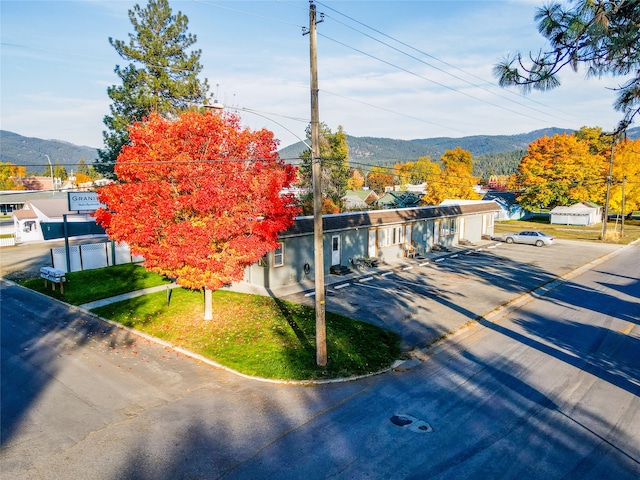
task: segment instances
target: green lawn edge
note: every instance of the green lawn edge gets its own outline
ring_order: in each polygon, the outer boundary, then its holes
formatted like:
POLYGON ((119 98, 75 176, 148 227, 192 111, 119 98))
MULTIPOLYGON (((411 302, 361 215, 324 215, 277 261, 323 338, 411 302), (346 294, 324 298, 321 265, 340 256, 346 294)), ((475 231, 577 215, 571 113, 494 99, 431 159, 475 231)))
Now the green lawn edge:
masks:
MULTIPOLYGON (((221 290, 213 293, 213 321, 203 321, 204 301, 202 292, 178 288, 172 290, 169 305, 166 291, 148 294, 93 309, 93 314, 182 348, 245 375, 275 380, 306 381, 359 377, 388 369, 401 355, 399 335, 374 325, 330 312, 326 312, 327 347, 328 363, 324 368, 316 365, 315 309, 276 298, 221 290)), ((68 273, 63 295, 58 285, 54 290, 39 277, 20 281, 21 285, 75 306, 133 291, 169 283, 167 279, 133 263, 68 273)))
POLYGON ((285 301, 277 298, 226 291, 213 292, 213 321, 203 321, 203 293, 177 288, 172 294, 169 306, 165 292, 159 292, 93 309, 94 314, 185 349, 245 375, 275 380, 304 381, 357 377, 376 373, 388 369, 401 355, 399 335, 371 324, 326 311, 326 323, 328 362, 324 367, 316 366, 315 310, 310 307, 285 301))

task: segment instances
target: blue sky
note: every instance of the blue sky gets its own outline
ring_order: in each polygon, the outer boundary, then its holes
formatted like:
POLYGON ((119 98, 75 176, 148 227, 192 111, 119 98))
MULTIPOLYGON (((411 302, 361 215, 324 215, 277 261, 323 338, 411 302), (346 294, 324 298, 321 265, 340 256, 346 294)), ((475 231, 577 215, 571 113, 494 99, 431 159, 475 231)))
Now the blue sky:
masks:
MULTIPOLYGON (((534 52, 547 46, 535 28, 534 13, 545 0, 461 1, 316 1, 318 12, 326 15, 318 27, 318 51, 320 119, 335 131, 340 124, 349 135, 406 139, 479 135, 517 134, 552 126, 577 129, 584 125, 613 129, 622 116, 611 107, 615 94, 609 89, 623 83, 623 78, 585 78, 584 72, 563 72, 561 87, 551 92, 534 92, 524 97, 515 90, 498 88, 491 72, 493 65, 511 52, 534 52)), ((26 136, 67 141, 79 145, 102 147, 103 118, 108 112, 107 86, 120 83, 113 72, 115 65, 126 65, 107 41, 109 37, 126 41, 133 30, 127 12, 137 3, 145 6, 147 1, 12 1, 0 0, 1 13, 0 88, 0 128, 26 136)), ((189 32, 198 36, 195 47, 202 50, 203 77, 208 79, 212 94, 228 107, 237 107, 257 112, 240 111, 244 123, 252 128, 269 128, 285 147, 302 138, 310 117, 309 68, 309 37, 302 35, 302 26, 308 26, 309 1, 289 0, 239 1, 195 0, 169 2, 175 14, 179 10, 189 18, 189 32)))

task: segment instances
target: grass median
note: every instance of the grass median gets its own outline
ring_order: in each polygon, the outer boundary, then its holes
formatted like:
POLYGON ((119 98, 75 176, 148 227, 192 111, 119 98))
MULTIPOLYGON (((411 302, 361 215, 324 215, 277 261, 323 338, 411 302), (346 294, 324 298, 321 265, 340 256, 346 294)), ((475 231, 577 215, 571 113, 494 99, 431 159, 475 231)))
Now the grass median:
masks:
POLYGON ((361 375, 375 372, 390 366, 400 356, 399 337, 395 334, 364 322, 326 312, 328 363, 324 368, 315 365, 315 310, 309 307, 269 297, 224 291, 213 292, 213 320, 203 321, 203 293, 176 288, 172 293, 170 304, 167 304, 165 291, 94 309, 94 313, 196 353, 242 373, 265 378, 291 380, 326 379, 361 375))
MULTIPOLYGON (((163 291, 134 298, 94 309, 94 313, 191 351, 244 374, 266 378, 286 380, 307 380, 352 377, 376 372, 387 368, 400 357, 400 337, 394 333, 370 324, 328 312, 326 318, 328 364, 323 368, 316 365, 315 309, 266 296, 241 294, 224 290, 213 293, 213 321, 203 321, 204 300, 202 292, 179 289, 171 290, 170 302, 167 306, 167 293, 163 291)), ((131 291, 167 283, 165 279, 136 265, 120 265, 101 269, 69 273, 64 295, 57 289, 53 291, 39 278, 22 281, 23 285, 72 304, 77 305, 131 291)))

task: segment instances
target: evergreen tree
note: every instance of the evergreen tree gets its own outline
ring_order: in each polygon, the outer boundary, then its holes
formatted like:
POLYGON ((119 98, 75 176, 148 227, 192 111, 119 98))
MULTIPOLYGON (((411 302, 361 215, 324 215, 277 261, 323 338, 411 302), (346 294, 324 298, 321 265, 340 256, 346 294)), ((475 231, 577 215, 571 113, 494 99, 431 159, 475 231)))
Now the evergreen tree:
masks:
POLYGON ((57 160, 56 159, 54 166, 53 174, 54 178, 58 178, 62 180, 66 180, 68 177, 68 175, 64 166, 65 165, 60 165, 59 161, 57 160))
MULTIPOLYGON (((334 134, 324 122, 320 127, 320 159, 322 167, 321 181, 323 198, 330 201, 325 203, 332 206, 330 210, 342 209, 342 198, 348 188, 348 184, 351 173, 348 161, 349 153, 346 134, 341 125, 334 134)), ((298 186, 308 189, 308 193, 302 196, 303 214, 311 214, 312 199, 313 195, 311 152, 308 148, 300 156, 301 162, 298 173, 298 186)), ((307 127, 307 138, 311 139, 311 129, 307 127)))
POLYGON ((124 67, 116 66, 115 72, 122 81, 122 85, 113 85, 106 90, 111 101, 110 114, 103 119, 108 130, 102 132, 105 148, 98 152, 99 160, 94 167, 105 177, 114 178, 113 170, 115 162, 123 146, 129 143, 128 126, 146 117, 153 111, 165 117, 176 117, 179 112, 194 104, 199 105, 206 101, 208 86, 207 80, 199 81, 198 74, 203 70, 200 61, 201 50, 186 52, 196 41, 196 36, 188 33, 188 18, 179 12, 174 16, 167 0, 149 0, 145 9, 136 4, 128 13, 135 33, 129 35, 129 43, 109 38, 110 43, 121 57, 131 63, 124 67))
POLYGON ((535 17, 538 22, 538 30, 549 42, 552 49, 546 52, 542 51, 536 56, 530 55, 532 63, 526 66, 520 53, 513 55, 494 68, 494 72, 502 86, 518 85, 526 91, 532 88, 544 91, 555 88, 560 84, 556 74, 568 64, 574 71, 581 65, 587 66, 587 75, 598 76, 610 74, 616 76, 632 75, 625 83, 617 88, 618 94, 614 107, 625 115, 618 128, 623 131, 640 111, 640 0, 576 0, 568 8, 558 3, 552 3, 539 9, 535 17))
POLYGON ((77 169, 76 167, 77 174, 90 176, 89 175, 89 168, 83 158, 82 158, 78 161, 77 165, 77 169))

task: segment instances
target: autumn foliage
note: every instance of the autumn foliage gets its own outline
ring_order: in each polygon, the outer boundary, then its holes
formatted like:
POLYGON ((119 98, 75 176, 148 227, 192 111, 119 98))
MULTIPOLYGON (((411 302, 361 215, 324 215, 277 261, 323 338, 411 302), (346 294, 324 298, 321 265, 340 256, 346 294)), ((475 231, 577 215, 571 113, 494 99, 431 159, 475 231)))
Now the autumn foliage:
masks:
POLYGON ((110 238, 118 242, 126 242, 134 254, 143 255, 146 269, 177 279, 179 284, 188 288, 215 290, 230 282, 242 280, 245 267, 254 263, 277 246, 278 232, 291 226, 298 209, 292 196, 281 194, 282 189, 290 186, 295 177, 295 169, 281 161, 276 153, 277 142, 269 130, 252 131, 241 126, 237 114, 189 111, 170 121, 157 114, 152 114, 142 122, 136 122, 129 130, 130 145, 123 148, 114 167, 119 182, 99 189, 99 198, 109 208, 96 211, 97 221, 105 227, 110 238))
POLYGON ((605 183, 603 180, 606 174, 607 166, 606 155, 594 153, 589 142, 580 140, 576 135, 561 134, 550 137, 543 137, 531 143, 518 168, 516 179, 517 184, 524 191, 518 200, 523 207, 533 210, 543 206, 552 208, 558 205, 570 205, 587 200, 601 204, 604 202, 605 183))

